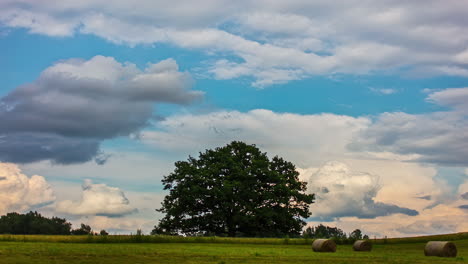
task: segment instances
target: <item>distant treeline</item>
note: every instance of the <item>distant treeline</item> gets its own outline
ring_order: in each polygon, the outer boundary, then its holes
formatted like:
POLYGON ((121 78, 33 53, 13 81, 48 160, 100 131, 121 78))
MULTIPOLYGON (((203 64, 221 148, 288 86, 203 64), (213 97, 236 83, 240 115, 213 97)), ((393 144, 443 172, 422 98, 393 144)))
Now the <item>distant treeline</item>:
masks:
MULTIPOLYGON (((64 218, 55 217, 49 218, 42 216, 40 213, 31 211, 25 214, 16 213, 16 212, 9 213, 0 217, 0 234, 25 235, 109 235, 106 231, 102 230, 98 233, 94 232, 89 225, 82 224, 78 229, 72 229, 72 224, 64 218)), ((352 232, 348 235, 342 230, 336 227, 330 227, 321 224, 315 227, 309 227, 299 236, 294 238, 304 238, 308 239, 321 238, 333 238, 339 243, 346 243, 350 240, 364 239, 368 239, 368 236, 362 234, 361 230, 357 229, 352 232)), ((137 230, 136 235, 140 237, 142 236, 141 230, 137 230)))
MULTIPOLYGON (((56 217, 48 218, 41 215, 39 212, 31 212, 24 214, 20 214, 15 212, 9 213, 0 217, 0 234, 18 234, 31 235, 35 234, 48 235, 82 235, 93 234, 90 226, 83 224, 77 229, 72 229, 72 224, 65 219, 56 217)), ((108 234, 103 229, 100 234, 108 234)))
POLYGON ((363 235, 361 230, 360 229, 356 229, 348 235, 342 230, 340 228, 334 227, 325 226, 321 224, 315 227, 309 227, 303 232, 302 237, 307 238, 333 238, 341 240, 351 239, 349 240, 369 239, 368 235, 363 235))
MULTIPOLYGON (((234 238, 230 237, 205 237, 201 236, 193 237, 158 235, 141 235, 137 234, 129 235, 113 235, 101 236, 90 235, 84 236, 62 235, 4 235, 0 234, 0 242, 4 241, 17 242, 43 242, 66 243, 210 243, 233 244, 254 244, 277 245, 311 245, 313 238, 244 238, 238 237, 234 238)), ((424 243, 435 240, 445 241, 464 240, 468 240, 468 232, 463 233, 429 236, 397 238, 379 239, 372 239, 372 244, 391 244, 414 243, 424 243)), ((353 240, 349 239, 340 239, 332 238, 338 244, 352 244, 353 240)))

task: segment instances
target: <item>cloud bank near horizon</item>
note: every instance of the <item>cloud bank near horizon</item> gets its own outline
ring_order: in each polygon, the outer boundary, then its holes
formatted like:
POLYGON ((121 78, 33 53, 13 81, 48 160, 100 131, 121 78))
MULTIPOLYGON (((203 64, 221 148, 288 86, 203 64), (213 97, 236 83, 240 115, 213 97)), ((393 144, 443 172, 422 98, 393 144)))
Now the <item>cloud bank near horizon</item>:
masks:
POLYGON ((205 114, 183 114, 171 116, 157 123, 155 129, 141 131, 139 139, 157 148, 177 152, 184 151, 190 153, 195 153, 203 149, 222 145, 234 140, 241 140, 254 143, 261 147, 292 160, 301 167, 318 166, 328 161, 361 156, 375 159, 388 158, 414 162, 420 162, 443 166, 453 166, 468 167, 468 162, 464 157, 468 156, 468 122, 466 109, 468 109, 468 88, 453 88, 432 92, 427 95, 427 100, 450 108, 445 111, 420 114, 410 114, 402 112, 388 112, 373 116, 356 117, 326 113, 322 114, 310 114, 278 113, 264 109, 257 109, 246 112, 232 111, 217 111, 205 114))

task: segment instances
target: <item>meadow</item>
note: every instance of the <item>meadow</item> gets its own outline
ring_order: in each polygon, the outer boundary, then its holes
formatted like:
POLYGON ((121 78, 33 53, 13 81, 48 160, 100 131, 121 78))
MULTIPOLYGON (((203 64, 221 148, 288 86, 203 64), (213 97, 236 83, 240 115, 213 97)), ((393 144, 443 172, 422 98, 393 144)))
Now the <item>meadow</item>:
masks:
POLYGON ((372 252, 354 252, 350 245, 338 245, 337 253, 316 253, 311 250, 312 240, 300 239, 229 238, 192 237, 188 238, 181 237, 137 236, 107 236, 106 238, 98 236, 12 236, 6 235, 0 236, 0 263, 157 263, 191 263, 195 264, 208 263, 222 264, 233 263, 386 263, 468 263, 468 244, 467 233, 452 235, 447 235, 440 237, 426 237, 379 240, 374 241, 374 246, 372 252), (423 253, 425 241, 438 239, 454 240, 458 249, 458 256, 454 258, 425 257, 423 253))

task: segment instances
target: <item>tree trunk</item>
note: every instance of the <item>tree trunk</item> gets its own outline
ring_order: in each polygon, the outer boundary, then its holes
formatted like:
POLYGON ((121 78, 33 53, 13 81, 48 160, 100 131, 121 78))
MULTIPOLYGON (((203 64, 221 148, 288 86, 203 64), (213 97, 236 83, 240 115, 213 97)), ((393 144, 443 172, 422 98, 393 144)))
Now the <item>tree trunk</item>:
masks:
POLYGON ((230 237, 235 237, 236 233, 235 223, 233 222, 232 211, 229 216, 228 216, 226 220, 228 235, 230 237))

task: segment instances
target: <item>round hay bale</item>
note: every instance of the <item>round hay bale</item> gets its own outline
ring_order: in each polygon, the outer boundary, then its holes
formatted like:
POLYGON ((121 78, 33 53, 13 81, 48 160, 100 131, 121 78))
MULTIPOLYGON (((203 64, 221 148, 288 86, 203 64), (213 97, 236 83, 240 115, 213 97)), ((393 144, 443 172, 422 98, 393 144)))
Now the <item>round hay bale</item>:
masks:
POLYGON ((454 243, 453 242, 445 241, 429 241, 426 245, 424 251, 425 256, 429 256, 448 257, 456 257, 457 253, 457 249, 454 243))
POLYGON ((366 240, 357 240, 353 245, 353 250, 356 251, 371 251, 372 247, 372 245, 370 241, 366 240))
POLYGON ((317 239, 313 241, 312 248, 314 252, 336 252, 336 244, 333 240, 327 239, 317 239))

